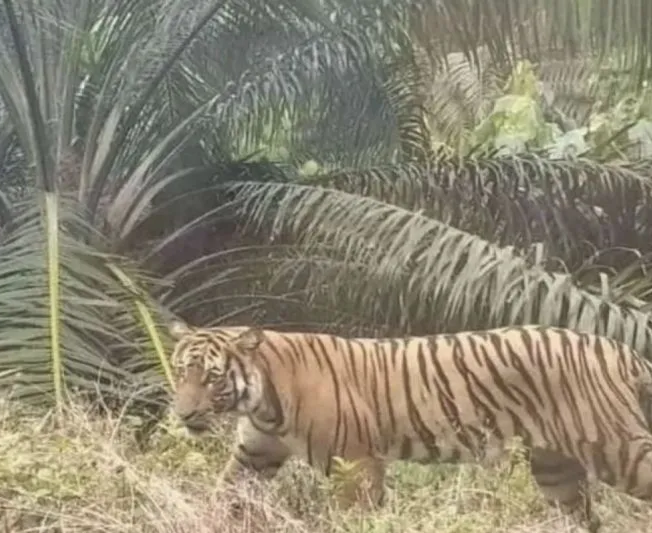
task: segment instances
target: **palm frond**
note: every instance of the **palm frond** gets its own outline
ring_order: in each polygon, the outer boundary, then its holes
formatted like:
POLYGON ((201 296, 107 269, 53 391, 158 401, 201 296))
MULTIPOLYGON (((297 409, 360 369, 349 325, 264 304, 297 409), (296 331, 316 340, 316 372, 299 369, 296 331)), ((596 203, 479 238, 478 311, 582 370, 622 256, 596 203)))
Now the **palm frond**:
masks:
MULTIPOLYGON (((509 248, 498 247, 476 236, 459 230, 423 215, 369 198, 343 192, 302 185, 234 183, 247 220, 258 226, 268 225, 276 232, 289 232, 308 250, 330 249, 346 269, 360 272, 358 276, 339 276, 338 297, 346 289, 358 309, 370 309, 383 316, 401 308, 403 317, 401 324, 405 330, 447 331, 513 323, 535 322, 570 326, 583 331, 593 331, 621 339, 646 354, 652 340, 652 325, 647 314, 635 308, 620 305, 575 286, 571 274, 554 274, 509 248)), ((323 287, 324 279, 316 279, 316 286, 323 287)))
POLYGON ((396 117, 401 156, 400 161, 424 162, 432 158, 432 137, 427 114, 429 110, 427 106, 428 84, 428 66, 425 59, 413 48, 408 48, 405 52, 389 63, 390 78, 386 84, 387 97, 396 117))
POLYGON ((425 164, 399 164, 360 170, 342 170, 311 180, 316 183, 352 193, 371 197, 411 210, 422 210, 427 215, 463 230, 472 232, 499 245, 509 244, 525 251, 537 243, 543 246, 547 257, 559 261, 572 271, 599 250, 617 247, 635 248, 642 253, 652 252, 648 239, 652 188, 644 163, 628 164, 601 164, 587 160, 549 160, 533 155, 482 159, 436 158, 425 164))
POLYGON ((411 18, 411 32, 432 55, 442 59, 450 52, 461 52, 477 65, 480 60, 478 50, 484 46, 493 63, 508 64, 516 57, 529 57, 533 59, 553 56, 562 57, 592 56, 604 63, 616 63, 624 67, 634 68, 638 80, 650 76, 650 53, 652 49, 652 38, 640 21, 649 19, 652 9, 647 3, 634 0, 619 4, 612 0, 603 0, 587 3, 576 0, 568 2, 550 2, 539 0, 499 0, 458 2, 454 0, 435 2, 428 0, 415 0, 407 3, 411 18))
POLYGON ((601 78, 599 68, 595 61, 588 58, 564 59, 551 59, 541 60, 538 70, 543 87, 544 102, 552 113, 560 114, 564 131, 587 124, 591 113, 597 104, 597 83, 601 78))
POLYGON ((493 102, 502 92, 502 86, 506 80, 508 71, 491 64, 486 49, 478 51, 478 65, 473 65, 465 55, 460 52, 447 54, 444 65, 433 65, 428 74, 428 91, 426 95, 426 105, 431 126, 436 140, 454 147, 460 145, 466 133, 471 130, 479 121, 487 115, 493 102))
MULTIPOLYGON (((128 383, 143 378, 125 371, 116 359, 117 347, 127 345, 136 350, 146 348, 147 344, 139 344, 119 329, 113 315, 131 316, 120 299, 134 299, 106 266, 114 259, 79 241, 79 236, 92 231, 65 201, 61 207, 57 234, 59 242, 58 270, 45 268, 48 251, 48 232, 43 231, 41 208, 37 205, 24 205, 17 216, 5 230, 0 249, 3 260, 0 269, 0 292, 2 296, 2 310, 0 314, 3 336, 0 342, 0 371, 20 368, 20 379, 6 377, 18 386, 15 395, 38 401, 40 397, 47 397, 56 390, 54 377, 59 373, 68 390, 88 390, 89 383, 100 392, 110 392, 117 383, 128 383), (58 339, 51 336, 51 320, 53 316, 50 301, 58 304, 58 321, 61 334, 58 339), (53 301, 48 295, 50 280, 54 276, 61 297, 53 301), (53 359, 52 340, 59 341, 61 360, 53 359)), ((156 361, 148 355, 149 368, 156 368, 156 361)), ((137 326, 137 320, 132 317, 128 321, 137 326)), ((158 374, 159 384, 162 376, 158 374)))

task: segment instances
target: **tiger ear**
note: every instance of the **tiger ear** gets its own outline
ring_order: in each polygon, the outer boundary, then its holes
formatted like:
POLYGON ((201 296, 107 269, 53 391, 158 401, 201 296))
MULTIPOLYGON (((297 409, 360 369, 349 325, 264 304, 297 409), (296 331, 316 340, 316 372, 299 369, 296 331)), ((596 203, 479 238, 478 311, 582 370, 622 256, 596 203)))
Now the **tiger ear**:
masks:
POLYGON ((168 326, 168 330, 170 334, 174 339, 179 340, 183 338, 183 337, 192 333, 193 329, 185 323, 179 320, 176 320, 171 322, 168 326))
POLYGON ((265 339, 265 334, 260 328, 253 327, 246 330, 234 339, 234 345, 240 352, 249 353, 254 352, 265 339))

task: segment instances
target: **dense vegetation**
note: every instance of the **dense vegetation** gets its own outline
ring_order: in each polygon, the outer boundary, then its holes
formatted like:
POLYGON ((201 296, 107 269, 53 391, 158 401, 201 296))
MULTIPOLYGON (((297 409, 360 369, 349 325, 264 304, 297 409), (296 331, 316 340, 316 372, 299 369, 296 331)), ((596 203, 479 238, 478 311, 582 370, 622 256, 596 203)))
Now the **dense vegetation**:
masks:
POLYGON ((0 16, 0 388, 21 404, 63 408, 71 394, 113 413, 162 413, 166 391, 168 338, 163 326, 174 315, 199 324, 257 324, 288 330, 325 330, 348 334, 398 334, 449 331, 517 323, 541 322, 609 334, 649 354, 652 347, 650 255, 652 248, 652 58, 651 5, 640 0, 464 0, 358 0, 196 0, 2 0, 0 16))

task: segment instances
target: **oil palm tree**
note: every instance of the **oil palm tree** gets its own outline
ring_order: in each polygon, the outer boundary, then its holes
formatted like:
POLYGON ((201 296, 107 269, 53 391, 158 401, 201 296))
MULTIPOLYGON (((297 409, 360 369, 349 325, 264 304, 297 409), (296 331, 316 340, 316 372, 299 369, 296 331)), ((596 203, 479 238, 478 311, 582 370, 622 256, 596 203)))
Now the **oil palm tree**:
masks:
MULTIPOLYGON (((228 272, 210 257, 221 253, 218 246, 205 250, 205 240, 231 232, 233 199, 215 186, 238 173, 260 180, 282 181, 293 174, 288 168, 316 146, 317 136, 330 115, 349 119, 352 106, 361 105, 370 94, 378 103, 369 116, 386 116, 390 107, 382 89, 382 69, 373 52, 374 41, 354 27, 335 27, 317 4, 207 1, 192 5, 173 1, 101 0, 65 2, 5 0, 0 15, 3 22, 0 49, 1 192, 2 305, 0 355, 3 382, 18 398, 63 403, 67 389, 107 395, 134 394, 145 385, 161 388, 167 369, 164 355, 166 338, 156 326, 172 312, 187 309, 174 290, 188 296, 208 282, 217 288, 224 279, 232 286, 239 268, 234 262, 228 272), (293 151, 281 165, 253 159, 263 146, 282 143, 293 151), (318 125, 295 130, 277 127, 303 123, 312 115, 322 117, 318 125), (192 239, 201 241, 180 262, 178 257, 193 248, 192 239), (237 55, 223 53, 237 48, 237 55)), ((360 141, 359 153, 381 154, 394 134, 381 132, 360 141)), ((206 304, 198 299, 189 310, 206 304)), ((359 156, 347 145, 352 160, 359 156)), ((362 137, 359 126, 350 133, 362 137)))
POLYGON ((59 405, 70 388, 107 395, 142 394, 143 386, 159 387, 164 382, 166 338, 159 326, 172 314, 207 323, 256 321, 281 327, 415 332, 447 330, 535 320, 606 332, 645 348, 651 332, 646 313, 649 285, 642 276, 649 239, 649 187, 644 162, 617 165, 583 161, 549 161, 541 155, 481 156, 442 155, 434 143, 432 76, 444 84, 448 54, 459 53, 467 60, 467 79, 477 66, 481 77, 501 80, 525 53, 537 61, 570 53, 591 64, 619 60, 633 81, 646 74, 649 35, 631 22, 648 8, 635 1, 605 29, 600 15, 610 2, 545 3, 534 1, 448 2, 227 1, 127 0, 3 1, 0 53, 0 246, 3 307, 0 313, 0 382, 21 397, 43 401, 51 392, 59 405), (594 251, 629 248, 589 269, 594 251))

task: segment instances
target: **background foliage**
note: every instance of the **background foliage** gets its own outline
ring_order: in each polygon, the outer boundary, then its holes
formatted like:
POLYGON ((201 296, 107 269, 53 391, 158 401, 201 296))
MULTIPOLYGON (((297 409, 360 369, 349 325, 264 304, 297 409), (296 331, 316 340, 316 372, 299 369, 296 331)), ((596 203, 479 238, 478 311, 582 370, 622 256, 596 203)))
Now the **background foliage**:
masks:
POLYGON ((639 0, 479 1, 200 0, 191 4, 177 0, 3 0, 0 17, 0 384, 24 399, 61 404, 73 388, 110 403, 127 398, 137 406, 159 406, 166 374, 164 353, 169 345, 163 325, 173 315, 198 324, 256 324, 283 329, 332 331, 347 335, 430 333, 529 322, 563 325, 612 335, 649 354, 652 332, 649 315, 652 287, 648 273, 652 239, 651 174, 652 141, 651 34, 640 21, 652 20, 651 6, 639 0))

